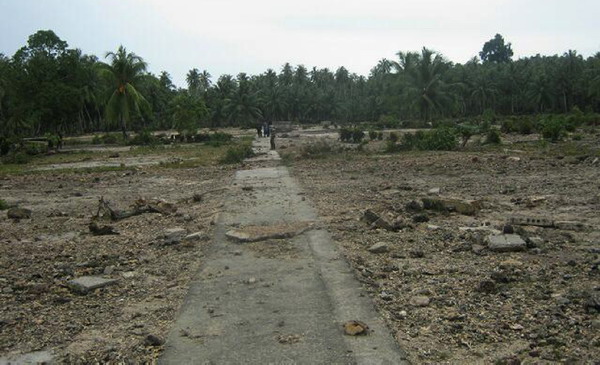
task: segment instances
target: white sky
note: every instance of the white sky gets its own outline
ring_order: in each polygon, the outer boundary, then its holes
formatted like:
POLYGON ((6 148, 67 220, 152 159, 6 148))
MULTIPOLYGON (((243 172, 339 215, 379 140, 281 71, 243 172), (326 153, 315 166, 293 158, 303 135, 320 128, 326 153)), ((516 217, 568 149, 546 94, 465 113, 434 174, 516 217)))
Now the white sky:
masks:
POLYGON ((220 74, 261 73, 270 67, 278 71, 285 62, 335 69, 343 65, 352 72, 365 75, 382 57, 394 59, 397 52, 419 50, 424 46, 439 51, 452 61, 463 63, 477 55, 484 43, 499 32, 511 44, 516 58, 538 54, 551 55, 574 49, 586 57, 600 51, 600 0, 491 0, 487 1, 459 0, 305 0, 301 1, 267 0, 0 0, 0 53, 10 56, 26 43, 28 36, 41 29, 52 29, 72 46, 102 58, 106 51, 115 50, 121 44, 144 58, 149 63, 151 72, 169 71, 178 86, 184 86, 185 74, 193 67, 209 70, 215 80, 220 74))

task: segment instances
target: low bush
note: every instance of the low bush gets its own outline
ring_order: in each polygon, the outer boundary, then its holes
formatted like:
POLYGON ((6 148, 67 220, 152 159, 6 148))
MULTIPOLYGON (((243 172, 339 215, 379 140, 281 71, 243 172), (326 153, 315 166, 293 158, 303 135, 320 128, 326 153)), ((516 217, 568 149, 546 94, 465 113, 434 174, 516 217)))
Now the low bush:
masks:
POLYGON ((159 139, 154 136, 151 132, 147 130, 143 130, 128 141, 129 146, 130 145, 140 145, 144 146, 155 145, 159 143, 159 139))
POLYGON ((358 128, 354 127, 356 128, 341 128, 339 132, 340 136, 340 140, 343 142, 350 143, 361 143, 365 135, 364 131, 362 129, 358 128))
POLYGON ((241 144, 239 145, 232 146, 227 149, 224 157, 219 161, 222 164, 234 164, 243 162, 244 159, 251 157, 254 155, 252 148, 249 144, 241 144))
POLYGON ((9 207, 8 203, 5 200, 1 199, 0 200, 0 211, 3 210, 7 210, 9 207))
POLYGON ((99 135, 95 135, 92 140, 92 144, 111 144, 109 145, 117 144, 121 144, 122 142, 122 138, 123 138, 120 134, 112 133, 108 133, 100 136, 99 135))
POLYGON ((419 131, 415 133, 408 133, 403 135, 401 146, 393 147, 399 150, 410 150, 414 149, 421 150, 453 150, 458 146, 457 133, 455 129, 446 127, 442 127, 427 131, 419 131))
POLYGON ((28 154, 23 151, 12 151, 2 157, 2 163, 7 164, 26 164, 30 162, 31 160, 31 155, 28 154))
POLYGON ((560 116, 548 116, 540 121, 538 125, 538 129, 544 139, 553 142, 557 142, 563 139, 566 133, 565 123, 564 119, 560 116))
POLYGON ((490 128, 487 132, 485 136, 485 140, 484 143, 487 144, 501 144, 501 139, 500 132, 495 128, 490 128))

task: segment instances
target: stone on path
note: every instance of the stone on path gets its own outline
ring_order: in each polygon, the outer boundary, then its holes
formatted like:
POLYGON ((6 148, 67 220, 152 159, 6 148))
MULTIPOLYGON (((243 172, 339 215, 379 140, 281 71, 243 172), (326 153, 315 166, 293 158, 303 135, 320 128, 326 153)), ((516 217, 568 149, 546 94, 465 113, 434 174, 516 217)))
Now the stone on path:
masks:
POLYGON ((86 294, 93 290, 111 285, 116 283, 118 281, 115 279, 106 279, 101 277, 95 276, 84 276, 69 281, 68 286, 74 291, 81 294, 86 294))
POLYGON ((507 234, 503 235, 491 235, 487 237, 488 246, 489 250, 496 252, 511 252, 522 251, 526 249, 526 243, 519 235, 511 234, 507 234))
POLYGON ((248 226, 226 232, 226 236, 231 239, 240 242, 254 242, 263 241, 269 239, 282 239, 294 237, 299 235, 310 229, 314 225, 310 222, 296 222, 298 223, 281 224, 266 226, 248 226))
POLYGON ((352 321, 348 321, 343 325, 345 334, 351 336, 364 335, 368 334, 369 330, 369 329, 368 325, 363 322, 354 320, 350 320, 352 321))

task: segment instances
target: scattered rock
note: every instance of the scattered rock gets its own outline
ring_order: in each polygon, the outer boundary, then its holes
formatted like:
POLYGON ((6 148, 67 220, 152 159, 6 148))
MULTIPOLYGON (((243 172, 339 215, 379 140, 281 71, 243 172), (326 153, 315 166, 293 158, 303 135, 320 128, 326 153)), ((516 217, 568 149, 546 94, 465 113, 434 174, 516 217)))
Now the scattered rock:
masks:
POLYGON ((495 252, 511 252, 522 251, 526 249, 526 242, 518 235, 510 234, 505 235, 491 235, 487 237, 488 249, 495 252))
POLYGON ((486 280, 482 281, 478 284, 477 291, 487 294, 495 294, 497 291, 497 287, 495 282, 491 280, 486 280))
POLYGON ((386 243, 382 242, 378 242, 370 247, 368 249, 369 252, 378 254, 380 253, 384 253, 389 251, 389 245, 386 243))
POLYGON ((417 214, 412 217, 413 222, 417 223, 421 223, 428 222, 429 220, 429 216, 426 214, 417 214))
POLYGON ((411 212, 419 212, 423 210, 423 206, 417 201, 414 201, 414 200, 405 205, 405 210, 411 212))
POLYGON ((429 306, 431 300, 429 297, 425 296, 415 296, 411 297, 409 302, 412 306, 419 307, 425 307, 429 306))
POLYGON ((503 234, 513 234, 515 233, 514 228, 512 225, 507 224, 503 226, 502 231, 503 234))
POLYGON ((193 233, 188 235, 183 238, 185 239, 183 240, 192 242, 195 241, 206 241, 210 240, 210 237, 205 233, 201 231, 199 232, 193 233))
POLYGON ((454 212, 465 215, 475 215, 481 208, 481 202, 474 200, 466 200, 446 198, 422 198, 424 209, 428 209, 441 211, 454 212))
POLYGON ((176 228, 171 228, 166 230, 163 236, 164 239, 163 242, 164 245, 172 245, 180 243, 187 234, 187 230, 183 228, 178 227, 176 228))
POLYGON ((344 331, 346 335, 354 336, 361 335, 367 335, 369 331, 369 329, 368 325, 363 322, 355 320, 350 320, 352 321, 348 321, 343 324, 344 331))
POLYGON ((485 251, 485 247, 481 245, 475 244, 471 247, 473 253, 480 255, 481 254, 485 251))
POLYGON ((433 188, 432 188, 428 190, 428 194, 431 195, 439 195, 441 191, 441 188, 437 187, 433 188))
POLYGON ((427 229, 431 231, 436 231, 440 229, 440 226, 429 224, 428 226, 427 224, 427 229))
POLYGON ((71 280, 67 283, 70 289, 77 293, 82 294, 86 294, 93 290, 115 284, 118 281, 114 279, 106 279, 101 277, 93 276, 84 276, 71 280))
POLYGON ((17 220, 26 219, 30 219, 32 214, 32 211, 28 209, 24 208, 13 207, 13 208, 8 209, 7 213, 7 217, 11 219, 17 220))
POLYGON ((100 226, 94 221, 92 221, 89 225, 88 227, 90 231, 93 235, 119 235, 119 233, 113 229, 115 228, 111 226, 100 226))
POLYGON ((423 251, 419 249, 415 249, 417 250, 412 250, 409 252, 409 256, 413 258, 423 258, 425 255, 424 251, 423 251))
POLYGON ((148 334, 144 341, 144 343, 147 347, 148 346, 156 347, 161 346, 164 344, 164 339, 163 339, 160 337, 152 334, 148 334))

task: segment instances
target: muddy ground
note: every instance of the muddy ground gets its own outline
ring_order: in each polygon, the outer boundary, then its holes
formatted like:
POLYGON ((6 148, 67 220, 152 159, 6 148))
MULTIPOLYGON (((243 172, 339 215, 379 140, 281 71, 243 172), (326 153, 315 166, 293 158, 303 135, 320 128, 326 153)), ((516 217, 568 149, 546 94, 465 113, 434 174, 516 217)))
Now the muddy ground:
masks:
POLYGON ((570 142, 549 146, 538 142, 506 143, 502 147, 471 148, 457 152, 409 152, 383 155, 371 142, 364 153, 329 154, 315 159, 306 159, 306 142, 298 138, 282 139, 280 143, 292 170, 328 225, 332 233, 387 321, 401 347, 406 350, 412 363, 597 363, 600 359, 600 282, 599 278, 600 228, 600 164, 598 160, 598 136, 593 136, 576 147, 570 142), (420 209, 423 197, 478 200, 481 208, 474 216, 420 209), (526 250, 519 252, 491 252, 484 242, 491 229, 513 231, 527 241, 526 250), (585 227, 576 230, 512 225, 504 227, 510 216, 538 217, 583 223, 585 227), (367 208, 401 227, 397 232, 371 226, 362 219, 367 208), (372 253, 368 249, 376 243, 383 243, 388 252, 372 253), (475 233, 460 227, 482 227, 475 233))
MULTIPOLYGON (((158 166, 128 166, 117 171, 105 171, 101 169, 48 171, 19 175, 0 175, 0 197, 10 205, 16 205, 32 210, 32 219, 15 220, 7 218, 7 211, 2 211, 0 217, 0 353, 0 358, 40 350, 52 350, 58 363, 133 362, 140 363, 153 361, 161 348, 161 344, 188 289, 191 276, 196 273, 212 236, 212 220, 221 203, 224 183, 230 179, 236 167, 210 164, 202 167, 188 168, 170 168, 158 166), (96 236, 87 227, 97 212, 98 202, 102 196, 112 207, 127 210, 137 199, 160 200, 174 204, 177 212, 146 213, 114 222, 104 219, 98 221, 98 225, 110 225, 120 234, 96 236), (84 295, 75 292, 67 285, 70 279, 90 275, 117 279, 116 284, 95 290, 84 295), (166 231, 174 228, 184 228, 188 234, 200 233, 193 238, 174 244, 164 238, 166 231)), ((146 159, 161 159, 160 155, 145 155, 146 159)), ((90 163, 101 163, 86 155, 90 163)))

